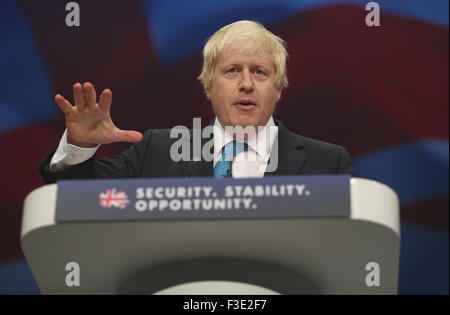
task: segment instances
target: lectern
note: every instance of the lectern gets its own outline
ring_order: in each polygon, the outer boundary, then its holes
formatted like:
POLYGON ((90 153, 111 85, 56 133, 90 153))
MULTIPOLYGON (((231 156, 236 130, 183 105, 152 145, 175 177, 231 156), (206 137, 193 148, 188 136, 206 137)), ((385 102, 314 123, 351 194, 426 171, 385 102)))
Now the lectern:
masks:
POLYGON ((387 186, 375 181, 343 175, 316 175, 312 176, 273 176, 257 179, 176 178, 140 179, 78 180, 63 181, 41 187, 31 192, 25 199, 21 235, 21 245, 27 261, 43 294, 393 294, 397 294, 400 238, 398 196, 387 186), (70 263, 78 265, 79 284, 67 283, 70 263))

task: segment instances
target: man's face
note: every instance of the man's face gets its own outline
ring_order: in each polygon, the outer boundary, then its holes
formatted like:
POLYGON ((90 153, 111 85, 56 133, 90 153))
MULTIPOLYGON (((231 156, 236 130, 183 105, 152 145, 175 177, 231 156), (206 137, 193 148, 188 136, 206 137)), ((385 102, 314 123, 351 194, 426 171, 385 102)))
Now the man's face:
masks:
POLYGON ((281 90, 276 87, 274 81, 275 70, 268 53, 263 49, 259 49, 252 54, 234 49, 229 47, 218 61, 213 72, 212 84, 207 91, 207 96, 211 100, 213 109, 223 127, 228 126, 264 126, 270 118, 281 95, 281 90))

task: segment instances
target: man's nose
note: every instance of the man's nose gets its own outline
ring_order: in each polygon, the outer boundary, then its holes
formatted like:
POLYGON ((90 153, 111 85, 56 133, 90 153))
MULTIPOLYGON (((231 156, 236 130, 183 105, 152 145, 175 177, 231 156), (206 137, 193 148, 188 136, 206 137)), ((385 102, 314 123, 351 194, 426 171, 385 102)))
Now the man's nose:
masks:
POLYGON ((254 87, 253 79, 249 70, 246 69, 242 71, 242 75, 240 83, 240 90, 242 90, 248 92, 252 91, 254 87))

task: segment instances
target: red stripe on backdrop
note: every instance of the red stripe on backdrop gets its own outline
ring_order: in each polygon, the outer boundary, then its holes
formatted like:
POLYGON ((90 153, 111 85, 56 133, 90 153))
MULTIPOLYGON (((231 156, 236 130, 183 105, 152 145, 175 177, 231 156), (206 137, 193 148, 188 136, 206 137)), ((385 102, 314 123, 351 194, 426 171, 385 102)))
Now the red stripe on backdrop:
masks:
POLYGON ((410 205, 405 205, 401 207, 401 218, 402 222, 412 223, 433 228, 437 228, 448 232, 449 228, 449 199, 448 195, 440 198, 434 199, 419 203, 415 203, 410 205))
POLYGON ((381 17, 382 26, 369 28, 364 24, 365 12, 362 8, 351 6, 339 6, 323 8, 299 15, 273 25, 270 29, 287 41, 290 55, 288 66, 290 85, 280 103, 278 117, 298 133, 346 146, 354 156, 369 152, 378 148, 415 139, 431 137, 448 139, 449 108, 448 103, 449 94, 448 89, 449 68, 448 57, 449 50, 448 29, 390 15, 382 12, 381 17))
POLYGON ((70 87, 74 81, 92 80, 97 81, 102 72, 109 79, 111 75, 116 76, 134 73, 139 70, 141 66, 145 68, 154 61, 155 57, 149 34, 147 20, 138 1, 118 0, 113 3, 107 0, 85 1, 80 2, 80 27, 68 27, 65 23, 66 14, 65 7, 66 3, 58 0, 49 0, 40 2, 27 0, 19 0, 23 11, 29 22, 38 45, 41 55, 54 82, 56 90, 64 92, 70 92, 70 87), (113 72, 105 70, 113 65, 113 72))

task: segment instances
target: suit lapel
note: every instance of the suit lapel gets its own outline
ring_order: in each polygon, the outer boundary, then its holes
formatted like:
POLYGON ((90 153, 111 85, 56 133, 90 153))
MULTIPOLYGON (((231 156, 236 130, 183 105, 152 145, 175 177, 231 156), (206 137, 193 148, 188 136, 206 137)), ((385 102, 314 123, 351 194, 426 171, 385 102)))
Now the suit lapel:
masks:
MULTIPOLYGON (((209 161, 205 161, 202 156, 199 161, 182 161, 183 176, 188 177, 212 177, 214 174, 213 165, 213 160, 209 161)), ((190 130, 190 141, 191 157, 193 154, 193 132, 194 131, 190 130)), ((203 147, 211 138, 201 138, 201 147, 203 150, 203 147)), ((215 123, 213 119, 212 124, 215 123)), ((213 145, 212 148, 213 151, 213 145)))
POLYGON ((275 120, 275 122, 278 127, 278 131, 277 140, 271 150, 270 161, 275 161, 278 157, 278 166, 274 172, 265 172, 264 176, 287 175, 292 175, 299 174, 303 166, 308 158, 303 149, 304 145, 302 141, 288 130, 280 121, 275 120), (276 156, 277 152, 279 156, 276 156))

